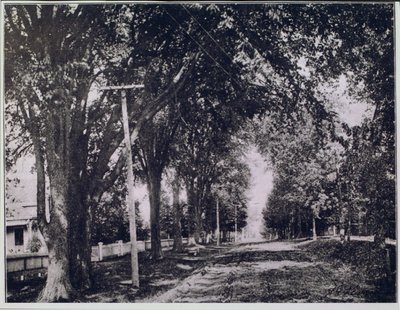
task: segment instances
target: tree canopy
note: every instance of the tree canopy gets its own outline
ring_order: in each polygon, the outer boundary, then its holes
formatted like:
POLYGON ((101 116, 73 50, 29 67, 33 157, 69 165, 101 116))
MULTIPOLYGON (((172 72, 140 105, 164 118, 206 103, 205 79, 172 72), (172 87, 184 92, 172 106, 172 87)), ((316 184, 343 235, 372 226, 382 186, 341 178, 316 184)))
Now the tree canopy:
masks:
MULTIPOLYGON (((90 239, 99 232, 91 229, 109 213, 119 224, 124 214, 121 197, 125 190, 125 159, 119 91, 101 90, 103 86, 141 84, 142 88, 127 91, 135 178, 147 183, 150 201, 152 250, 154 259, 162 257, 160 235, 168 230, 165 226, 184 227, 198 242, 203 231, 212 232, 216 227, 215 215, 216 203, 220 203, 221 229, 228 231, 245 226, 251 174, 243 156, 249 143, 254 141, 274 169, 274 187, 264 214, 266 226, 283 237, 308 234, 312 224, 315 231, 325 229, 329 225, 346 225, 349 232, 356 220, 365 217, 366 229, 380 238, 392 235, 395 215, 394 82, 393 9, 392 4, 228 4, 133 4, 45 4, 5 4, 5 76, 6 157, 8 169, 20 157, 30 152, 34 155, 37 178, 37 202, 39 226, 49 250, 49 271, 46 285, 40 297, 41 302, 70 299, 74 292, 90 288, 90 239), (367 105, 373 110, 371 117, 356 125, 349 125, 340 118, 339 104, 329 93, 341 80, 346 82, 347 103, 354 101, 367 105), (166 169, 174 170, 174 221, 166 208, 162 209, 162 183, 166 169), (180 188, 186 188, 187 208, 183 212, 179 197, 180 188), (44 208, 49 197, 49 212, 44 208), (91 213, 98 217, 91 222, 91 213)), ((118 234, 111 227, 109 234, 118 234)))

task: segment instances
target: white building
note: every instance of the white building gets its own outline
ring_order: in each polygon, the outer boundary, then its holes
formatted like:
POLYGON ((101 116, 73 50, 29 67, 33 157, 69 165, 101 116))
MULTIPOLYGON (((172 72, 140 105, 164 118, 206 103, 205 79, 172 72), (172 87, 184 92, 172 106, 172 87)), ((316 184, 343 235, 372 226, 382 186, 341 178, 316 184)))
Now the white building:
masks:
POLYGON ((39 230, 37 224, 37 208, 35 203, 15 203, 13 204, 8 204, 6 211, 6 251, 7 255, 35 252, 43 253, 47 251, 44 239, 39 230))

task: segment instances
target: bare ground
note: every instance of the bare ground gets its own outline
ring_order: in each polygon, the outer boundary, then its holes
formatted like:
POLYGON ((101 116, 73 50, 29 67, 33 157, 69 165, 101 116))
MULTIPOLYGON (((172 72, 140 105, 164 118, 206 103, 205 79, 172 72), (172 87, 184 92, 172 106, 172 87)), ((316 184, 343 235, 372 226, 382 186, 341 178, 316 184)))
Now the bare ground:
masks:
MULTIPOLYGON (((141 286, 139 290, 132 289, 129 285, 119 283, 124 280, 129 280, 130 266, 129 256, 105 262, 96 263, 94 267, 94 285, 92 290, 84 292, 75 302, 279 302, 379 302, 395 301, 395 290, 382 289, 382 285, 394 289, 394 283, 371 281, 371 275, 365 269, 364 263, 355 264, 350 260, 336 258, 334 254, 345 251, 337 241, 297 242, 269 242, 217 248, 213 246, 203 250, 199 258, 167 253, 165 259, 152 263, 145 254, 140 256, 140 278, 141 286)), ((9 290, 8 301, 30 302, 34 300, 43 284, 35 283, 22 292, 16 287, 9 290)), ((359 248, 356 255, 364 255, 359 248)))

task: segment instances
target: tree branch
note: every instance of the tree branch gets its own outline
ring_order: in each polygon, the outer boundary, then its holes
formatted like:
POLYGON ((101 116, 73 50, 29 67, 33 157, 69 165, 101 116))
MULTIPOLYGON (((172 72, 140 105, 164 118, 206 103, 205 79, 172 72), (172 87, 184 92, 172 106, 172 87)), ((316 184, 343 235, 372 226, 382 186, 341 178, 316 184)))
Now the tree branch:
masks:
POLYGON ((28 13, 29 16, 31 20, 32 26, 35 29, 38 24, 37 7, 36 5, 26 5, 24 7, 28 13))
MULTIPOLYGON (((132 115, 138 115, 135 125, 131 134, 131 144, 134 146, 142 126, 167 104, 172 97, 179 91, 186 82, 194 66, 195 61, 199 57, 199 53, 190 55, 166 90, 159 96, 144 107, 141 105, 134 105, 136 111, 132 111, 130 119, 132 122, 132 115), (141 107, 143 110, 139 111, 141 107)), ((102 195, 101 191, 111 187, 116 179, 114 170, 107 176, 109 177, 103 179, 103 177, 110 169, 108 166, 109 160, 119 146, 123 139, 123 133, 121 128, 116 135, 109 134, 106 130, 106 134, 110 137, 106 137, 109 144, 104 143, 105 148, 99 156, 92 174, 89 179, 91 179, 90 192, 100 196, 102 195), (102 184, 101 186, 97 186, 98 182, 102 184), (113 138, 111 142, 111 137, 113 138)), ((118 158, 117 165, 113 168, 120 172, 125 161, 123 151, 118 158)), ((115 120, 116 110, 114 116, 110 117, 108 124, 112 124, 115 120)), ((114 109, 120 109, 118 104, 114 109)))
POLYGON ((12 19, 11 13, 10 13, 8 8, 6 7, 5 6, 5 11, 8 18, 8 23, 9 21, 10 26, 13 31, 17 35, 19 39, 23 38, 23 35, 22 37, 21 32, 14 23, 12 19))

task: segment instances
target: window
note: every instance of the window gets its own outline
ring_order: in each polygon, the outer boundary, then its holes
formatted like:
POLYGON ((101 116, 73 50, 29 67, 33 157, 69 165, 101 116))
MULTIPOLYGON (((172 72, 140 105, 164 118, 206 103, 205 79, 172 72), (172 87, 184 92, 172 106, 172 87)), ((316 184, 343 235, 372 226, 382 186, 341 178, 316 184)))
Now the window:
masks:
POLYGON ((18 246, 23 245, 24 243, 24 235, 23 228, 16 228, 14 231, 15 241, 15 245, 18 246))

